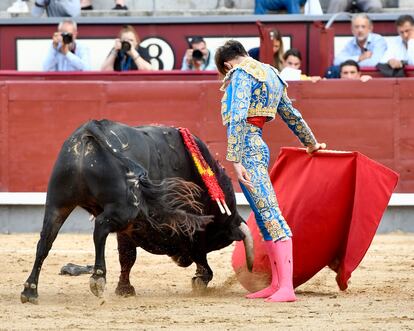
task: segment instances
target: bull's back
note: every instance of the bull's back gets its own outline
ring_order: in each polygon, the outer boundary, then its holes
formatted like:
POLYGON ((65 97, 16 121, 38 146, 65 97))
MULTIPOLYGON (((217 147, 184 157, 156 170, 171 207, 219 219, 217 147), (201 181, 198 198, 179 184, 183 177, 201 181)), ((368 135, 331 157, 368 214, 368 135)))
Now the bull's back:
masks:
POLYGON ((160 180, 173 177, 179 177, 188 180, 194 180, 195 171, 193 162, 184 144, 180 133, 176 128, 163 126, 142 126, 134 128, 130 127, 126 129, 135 138, 130 140, 131 148, 124 152, 135 161, 141 164, 148 172, 149 177, 153 180, 160 180))
MULTIPOLYGON (((86 199, 93 199, 97 200, 104 195, 103 190, 107 191, 113 189, 113 191, 122 190, 125 186, 125 171, 120 164, 121 158, 127 158, 144 169, 151 180, 159 181, 168 178, 177 177, 194 182, 200 186, 204 186, 194 164, 189 152, 187 151, 180 133, 177 128, 162 126, 145 126, 133 127, 123 124, 106 120, 94 121, 86 123, 76 130, 65 142, 61 150, 52 173, 48 193, 60 194, 64 189, 65 193, 64 199, 77 200, 79 206, 86 199)), ((197 140, 202 153, 210 164, 215 167, 215 162, 204 144, 197 140)))

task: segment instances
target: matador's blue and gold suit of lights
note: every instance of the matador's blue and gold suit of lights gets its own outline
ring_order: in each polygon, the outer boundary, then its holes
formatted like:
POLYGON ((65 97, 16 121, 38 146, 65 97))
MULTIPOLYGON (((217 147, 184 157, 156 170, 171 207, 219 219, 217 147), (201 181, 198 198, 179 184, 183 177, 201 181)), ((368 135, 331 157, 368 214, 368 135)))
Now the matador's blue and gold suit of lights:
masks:
POLYGON ((268 174, 269 156, 269 150, 262 138, 262 129, 256 125, 250 124, 248 118, 259 117, 265 117, 268 122, 278 114, 305 146, 317 144, 313 134, 299 112, 294 108, 286 93, 287 84, 280 78, 276 69, 268 65, 247 57, 243 62, 236 66, 226 75, 222 89, 226 89, 222 101, 222 114, 223 124, 227 126, 227 135, 228 143, 226 159, 230 161, 241 162, 250 175, 254 188, 251 192, 241 184, 242 189, 253 211, 264 240, 271 240, 275 241, 292 236, 291 230, 284 219, 278 206, 277 200, 268 174))

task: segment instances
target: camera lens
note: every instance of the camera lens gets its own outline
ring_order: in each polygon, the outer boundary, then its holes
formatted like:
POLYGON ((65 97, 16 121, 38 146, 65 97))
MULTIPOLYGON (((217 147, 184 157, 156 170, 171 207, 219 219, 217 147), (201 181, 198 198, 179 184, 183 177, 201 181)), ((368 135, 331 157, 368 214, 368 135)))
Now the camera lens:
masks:
POLYGON ((121 44, 121 48, 124 52, 128 52, 131 48, 131 44, 127 41, 122 41, 121 44))
POLYGON ((62 38, 62 42, 65 44, 69 44, 73 42, 73 35, 70 33, 64 32, 61 34, 62 38))
POLYGON ((203 53, 199 50, 194 50, 192 54, 193 61, 194 60, 199 61, 203 60, 203 53))

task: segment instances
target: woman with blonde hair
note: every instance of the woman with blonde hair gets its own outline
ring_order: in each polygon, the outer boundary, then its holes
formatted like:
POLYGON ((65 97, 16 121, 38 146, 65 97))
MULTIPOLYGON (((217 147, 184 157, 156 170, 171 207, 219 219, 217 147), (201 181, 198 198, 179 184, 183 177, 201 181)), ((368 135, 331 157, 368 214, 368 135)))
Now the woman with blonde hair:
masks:
MULTIPOLYGON (((271 65, 280 71, 283 69, 283 60, 284 48, 283 44, 282 35, 279 30, 275 29, 274 29, 270 31, 270 36, 272 40, 273 48, 273 63, 270 63, 271 65)), ((257 48, 253 48, 248 51, 249 56, 259 61, 260 59, 260 47, 255 47, 257 48)))
POLYGON ((104 71, 119 71, 142 70, 152 70, 152 68, 149 55, 146 49, 140 46, 140 39, 134 27, 130 25, 124 25, 121 29, 113 47, 102 65, 101 69, 104 71))

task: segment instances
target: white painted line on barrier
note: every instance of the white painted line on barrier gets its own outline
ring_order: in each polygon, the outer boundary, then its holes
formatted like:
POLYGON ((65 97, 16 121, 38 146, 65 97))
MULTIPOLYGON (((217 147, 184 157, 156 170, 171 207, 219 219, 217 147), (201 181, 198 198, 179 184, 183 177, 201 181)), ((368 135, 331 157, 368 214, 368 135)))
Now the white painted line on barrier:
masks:
MULTIPOLYGON (((46 192, 0 192, 0 205, 44 205, 46 201, 46 192)), ((390 200, 388 206, 414 206, 414 193, 393 193, 390 200)), ((249 205, 245 197, 242 193, 236 193, 236 197, 237 205, 242 205, 240 206, 249 205)))
POLYGON ((46 201, 46 192, 0 192, 0 205, 44 205, 46 201))
MULTIPOLYGON (((388 204, 388 206, 414 206, 414 194, 412 193, 393 193, 390 200, 388 204)), ((248 205, 248 203, 243 193, 236 193, 236 198, 238 206, 239 205, 248 205)))
POLYGON ((414 206, 414 194, 412 193, 393 193, 390 200, 388 205, 391 206, 414 206))
POLYGON ((236 197, 237 205, 248 205, 248 202, 246 198, 243 193, 235 193, 236 197))

